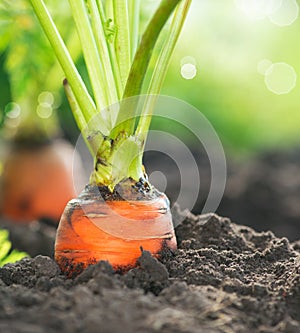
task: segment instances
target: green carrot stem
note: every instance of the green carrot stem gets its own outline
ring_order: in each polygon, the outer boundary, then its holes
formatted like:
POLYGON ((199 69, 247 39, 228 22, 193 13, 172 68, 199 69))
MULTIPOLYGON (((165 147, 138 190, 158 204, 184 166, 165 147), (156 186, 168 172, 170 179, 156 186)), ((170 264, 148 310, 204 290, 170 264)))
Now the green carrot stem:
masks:
POLYGON ((80 109, 84 111, 88 118, 92 118, 96 112, 96 108, 94 102, 89 94, 83 81, 75 66, 71 57, 56 27, 43 1, 44 0, 30 0, 32 6, 43 29, 64 71, 80 107, 80 109))
POLYGON ((106 88, 105 91, 107 94, 107 103, 108 101, 107 107, 117 102, 118 100, 114 75, 113 74, 109 53, 107 45, 105 33, 103 27, 105 23, 101 18, 99 11, 98 6, 95 0, 87 0, 87 3, 90 9, 91 21, 93 33, 95 37, 97 47, 100 58, 101 63, 104 73, 103 82, 106 88))
POLYGON ((189 7, 191 0, 161 0, 160 4, 150 21, 135 52, 138 38, 138 0, 111 0, 105 2, 106 13, 103 9, 102 0, 69 0, 74 20, 76 24, 96 103, 96 108, 81 79, 52 20, 44 5, 43 0, 30 0, 58 57, 64 65, 64 69, 70 85, 65 81, 65 89, 72 110, 77 123, 91 152, 95 158, 95 169, 91 176, 91 183, 108 186, 111 191, 122 179, 130 177, 136 180, 143 176, 142 157, 146 136, 154 106, 155 99, 149 97, 144 105, 139 124, 135 133, 135 115, 144 81, 154 49, 163 28, 176 7, 180 3, 176 10, 167 39, 159 58, 155 57, 156 65, 147 94, 158 94, 165 76, 169 62, 189 7), (107 112, 104 108, 109 107, 112 102, 118 99, 122 100, 117 117, 117 125, 111 130, 115 114, 107 112), (111 22, 106 18, 113 13, 116 28, 108 26, 111 22), (83 84, 85 96, 79 95, 83 84), (96 115, 100 117, 90 122, 91 118, 96 115), (131 66, 131 57, 135 51, 134 59, 131 66), (128 37, 131 31, 132 40, 128 37), (130 15, 127 8, 131 8, 130 15), (91 10, 88 14, 87 7, 91 10))
POLYGON ((129 18, 128 11, 127 0, 113 0, 114 20, 116 27, 115 47, 115 51, 120 73, 121 76, 122 86, 125 87, 126 82, 130 68, 131 62, 130 47, 130 43, 129 18))
POLYGON ((147 135, 150 125, 151 119, 157 98, 157 96, 160 92, 170 63, 171 58, 187 15, 192 0, 182 0, 182 3, 176 8, 169 32, 168 38, 166 40, 164 44, 161 52, 155 66, 151 79, 146 98, 138 125, 135 134, 140 137, 141 141, 145 143, 147 135))
POLYGON ((129 15, 130 29, 130 33, 131 39, 130 37, 131 47, 131 58, 133 62, 133 60, 137 49, 139 37, 139 25, 140 5, 140 0, 128 0, 129 15))
MULTIPOLYGON (((117 93, 118 100, 120 100, 122 96, 123 92, 121 78, 116 56, 114 46, 111 40, 110 41, 110 37, 106 36, 106 31, 104 31, 107 43, 107 46, 111 65, 114 78, 115 86, 117 93)), ((103 25, 105 28, 108 23, 107 16, 105 13, 103 6, 102 0, 96 0, 97 2, 98 11, 103 25)), ((108 8, 107 11, 109 11, 108 8)))
POLYGON ((64 79, 63 83, 65 92, 72 111, 74 117, 80 131, 81 131, 85 130, 87 126, 87 122, 82 113, 78 104, 75 96, 69 84, 68 83, 67 79, 64 79))
MULTIPOLYGON (((103 81, 104 73, 101 63, 93 33, 91 25, 84 0, 69 0, 70 5, 72 12, 72 16, 73 16, 81 43, 84 57, 89 75, 98 112, 105 112, 106 108, 108 104, 107 95, 107 88, 103 81)), ((107 115, 103 114, 103 118, 106 123, 109 118, 107 115)))
POLYGON ((143 35, 133 61, 123 96, 124 104, 122 101, 117 121, 117 125, 113 130, 111 134, 113 138, 120 132, 124 131, 129 134, 133 134, 135 125, 134 121, 136 106, 138 102, 137 99, 130 99, 133 101, 129 103, 125 101, 130 97, 140 95, 143 83, 153 51, 155 44, 162 29, 166 23, 176 6, 181 0, 162 0, 160 5, 149 23, 143 35), (124 121, 124 116, 127 119, 124 121))
POLYGON ((159 34, 177 5, 181 0, 162 0, 161 4, 155 13, 147 27, 145 32, 142 37, 141 42, 135 56, 128 78, 124 94, 124 98, 139 95, 152 54, 153 50, 158 38, 159 34))
POLYGON ((93 136, 93 129, 95 133, 98 129, 92 125, 87 123, 87 119, 84 116, 82 112, 74 94, 68 82, 65 78, 63 82, 65 92, 71 109, 75 120, 80 131, 81 132, 85 142, 93 157, 96 155, 98 149, 102 142, 102 135, 93 136), (93 137, 93 140, 90 138, 93 137))
POLYGON ((123 95, 124 89, 122 83, 121 76, 119 68, 117 64, 117 59, 114 46, 113 44, 109 43, 108 46, 109 53, 112 65, 113 64, 114 64, 112 70, 113 68, 113 73, 115 78, 116 88, 118 95, 119 101, 122 97, 122 93, 123 95))
POLYGON ((106 16, 107 18, 111 18, 111 20, 114 16, 113 9, 113 4, 112 0, 97 0, 100 2, 104 2, 103 6, 105 10, 106 16))

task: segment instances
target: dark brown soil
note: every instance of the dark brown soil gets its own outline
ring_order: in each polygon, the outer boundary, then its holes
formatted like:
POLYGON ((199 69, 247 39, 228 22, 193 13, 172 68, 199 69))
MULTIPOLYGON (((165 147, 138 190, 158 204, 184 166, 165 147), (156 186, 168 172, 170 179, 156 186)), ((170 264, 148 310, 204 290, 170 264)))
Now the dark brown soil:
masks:
MULTIPOLYGON (((47 256, 38 256, 32 259, 25 259, 15 264, 9 264, 0 269, 0 332, 36 333, 43 332, 51 333, 58 332, 123 332, 165 332, 203 332, 207 333, 216 332, 279 332, 300 333, 300 243, 290 244, 286 238, 277 238, 270 232, 258 233, 247 227, 234 224, 227 219, 215 215, 195 216, 189 213, 184 221, 176 230, 179 248, 175 253, 166 253, 160 261, 152 258, 146 250, 141 255, 138 268, 134 269, 123 275, 115 273, 107 263, 102 262, 90 267, 74 280, 68 280, 61 274, 55 262, 47 256)), ((181 216, 178 211, 174 216, 175 221, 181 216)))
POLYGON ((4 228, 8 230, 10 235, 10 240, 12 243, 12 247, 25 252, 29 254, 31 257, 39 255, 46 255, 54 258, 54 244, 56 231, 56 227, 54 226, 52 221, 44 220, 38 221, 34 221, 30 224, 26 223, 15 223, 6 219, 0 218, 0 228, 4 228))
MULTIPOLYGON (((296 240, 300 238, 300 207, 299 203, 300 193, 300 149, 267 151, 237 162, 228 153, 227 160, 227 182, 223 198, 217 210, 217 214, 230 217, 234 222, 249 226, 259 231, 270 230, 278 236, 285 237, 291 240, 296 240)), ((167 187, 165 191, 171 202, 176 202, 180 190, 182 191, 187 202, 194 202, 194 198, 186 184, 180 184, 180 172, 172 160, 162 153, 149 151, 145 156, 145 163, 149 176, 153 171, 160 170, 167 178, 167 187)), ((194 214, 200 214, 206 202, 211 182, 211 173, 210 162, 206 154, 199 146, 191 150, 198 165, 201 180, 199 195, 192 210, 194 214)), ((183 161, 186 174, 193 174, 193 165, 188 161, 183 161)))
POLYGON ((287 151, 269 151, 243 162, 232 164, 228 167, 229 172, 225 194, 217 213, 225 216, 229 216, 232 220, 242 224, 251 226, 257 230, 272 230, 277 236, 284 236, 291 240, 296 240, 300 238, 300 207, 299 203, 300 193, 300 148, 287 151))

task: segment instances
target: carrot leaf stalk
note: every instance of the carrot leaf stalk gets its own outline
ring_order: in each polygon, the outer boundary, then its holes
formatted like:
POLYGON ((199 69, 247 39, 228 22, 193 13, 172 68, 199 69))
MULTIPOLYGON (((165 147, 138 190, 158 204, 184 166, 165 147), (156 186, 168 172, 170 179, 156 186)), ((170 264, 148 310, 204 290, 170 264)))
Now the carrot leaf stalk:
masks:
POLYGON ((131 56, 130 33, 129 28, 128 30, 129 24, 129 20, 128 7, 126 1, 122 0, 113 0, 114 17, 114 21, 117 28, 115 40, 115 51, 122 83, 123 88, 125 86, 130 68, 131 56))
POLYGON ((71 11, 79 37, 92 89, 91 95, 77 70, 52 18, 42 0, 30 0, 34 10, 41 24, 66 75, 65 88, 68 99, 76 121, 95 160, 95 169, 91 176, 91 182, 100 185, 108 186, 111 192, 122 179, 131 178, 137 181, 143 176, 142 156, 146 138, 150 123, 155 101, 152 97, 147 98, 140 116, 137 111, 139 102, 139 97, 131 98, 145 92, 150 95, 159 94, 174 49, 184 22, 191 0, 162 0, 148 24, 143 34, 139 38, 139 18, 140 0, 107 0, 105 8, 101 0, 81 0, 75 1, 69 0, 71 11), (163 47, 158 57, 153 60, 156 64, 149 87, 144 87, 144 79, 149 69, 149 63, 153 56, 157 41, 164 27, 167 31, 163 47), (167 22, 175 10, 171 25, 167 27, 167 22), (139 115, 139 123, 135 123, 139 115))
POLYGON ((158 95, 162 87, 165 78, 172 54, 174 50, 181 31, 189 9, 192 0, 188 0, 186 1, 182 1, 175 11, 171 26, 169 29, 169 33, 168 36, 156 62, 156 65, 147 91, 147 95, 142 112, 138 126, 136 130, 136 135, 145 143, 151 120, 151 116, 153 112, 155 105, 156 100, 155 96, 158 95))
POLYGON ((129 21, 130 27, 130 33, 131 39, 130 37, 131 53, 131 61, 132 61, 135 55, 138 44, 139 38, 139 18, 140 0, 128 0, 129 21))
POLYGON ((57 58, 60 63, 71 86, 73 90, 81 110, 85 110, 84 112, 90 119, 94 115, 96 110, 95 105, 91 97, 88 92, 86 87, 82 79, 75 66, 62 38, 59 33, 43 1, 39 0, 30 0, 34 10, 49 40, 55 53, 57 58))

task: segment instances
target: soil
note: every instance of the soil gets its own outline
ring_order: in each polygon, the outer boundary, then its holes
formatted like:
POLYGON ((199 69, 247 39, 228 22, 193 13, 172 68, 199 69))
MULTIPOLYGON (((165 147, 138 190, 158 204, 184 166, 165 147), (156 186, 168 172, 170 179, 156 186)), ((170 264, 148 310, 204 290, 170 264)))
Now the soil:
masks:
POLYGON ((31 223, 15 223, 9 220, 1 218, 0 221, 0 228, 4 228, 9 230, 10 240, 12 243, 12 248, 18 249, 27 253, 32 257, 39 255, 46 255, 54 258, 54 244, 56 232, 56 226, 53 225, 52 221, 43 220, 39 221, 34 221, 31 223))
POLYGON ((231 163, 228 167, 228 175, 227 184, 224 197, 217 211, 220 215, 229 216, 232 220, 242 224, 248 225, 258 230, 271 230, 278 236, 284 236, 291 240, 296 240, 300 238, 300 207, 299 203, 300 191, 300 148, 286 151, 269 151, 245 161, 237 163, 231 163))
MULTIPOLYGON (((122 275, 114 272, 108 263, 102 262, 90 267, 74 279, 65 279, 55 262, 49 257, 40 255, 30 259, 25 259, 15 264, 9 264, 0 269, 0 332, 24 333, 57 332, 123 332, 165 332, 203 332, 207 333, 220 332, 258 332, 262 333, 277 332, 300 333, 300 242, 291 243, 285 238, 276 238, 272 232, 256 232, 251 228, 231 223, 229 219, 212 214, 196 216, 184 211, 185 219, 176 229, 179 249, 174 252, 164 253, 160 261, 152 257, 146 250, 141 253, 138 267, 122 275)), ((174 222, 182 217, 182 213, 178 210, 174 210, 174 222)))
MULTIPOLYGON (((234 222, 249 226, 260 231, 270 230, 280 237, 286 237, 291 240, 296 240, 300 238, 300 207, 299 203, 300 191, 300 147, 288 150, 267 151, 237 162, 232 156, 227 155, 227 182, 224 195, 216 213, 223 216, 229 216, 234 222)), ((151 180, 152 171, 160 170, 167 178, 167 189, 161 189, 159 183, 153 182, 158 188, 166 193, 171 202, 175 202, 180 191, 184 192, 184 197, 187 203, 195 202, 194 198, 186 184, 192 182, 180 183, 180 177, 181 171, 169 157, 159 152, 148 151, 145 155, 145 165, 151 180)), ((195 205, 191 209, 194 214, 200 214, 206 202, 211 182, 210 163, 206 153, 200 146, 190 149, 198 166, 200 175, 200 190, 195 205)), ((193 164, 183 159, 182 164, 185 170, 185 174, 193 175, 193 164)))

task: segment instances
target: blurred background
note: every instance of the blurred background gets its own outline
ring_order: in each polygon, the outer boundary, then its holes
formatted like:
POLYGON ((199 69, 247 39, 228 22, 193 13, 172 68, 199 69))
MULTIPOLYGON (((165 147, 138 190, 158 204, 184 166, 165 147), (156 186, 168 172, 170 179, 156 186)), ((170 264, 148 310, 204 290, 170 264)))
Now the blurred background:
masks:
MULTIPOLYGON (((299 141, 300 119, 300 50, 299 35, 300 29, 299 2, 295 0, 194 0, 182 34, 171 63, 162 93, 183 100, 199 110, 210 121, 221 141, 226 155, 228 176, 224 196, 217 210, 218 214, 230 217, 234 222, 251 226, 259 230, 272 230, 277 236, 286 236, 292 240, 300 239, 300 145, 299 141)), ((59 145, 65 148, 57 155, 64 156, 64 170, 70 174, 71 145, 75 144, 79 134, 66 101, 62 87, 63 74, 26 0, 15 0, 12 7, 9 0, 2 0, 0 6, 0 137, 0 172, 2 181, 14 164, 14 175, 23 163, 16 159, 7 164, 14 152, 29 148, 36 155, 27 158, 37 160, 43 145, 56 153, 60 150, 59 145)), ((205 203, 210 184, 210 164, 207 153, 201 144, 182 128, 154 119, 152 128, 173 133, 188 146, 198 166, 202 184, 193 209, 193 213, 201 213, 205 203)), ((159 152, 148 151, 145 155, 145 162, 150 178, 157 187, 165 191, 173 203, 176 199, 181 186, 178 168, 171 158, 159 152), (160 170, 166 179, 161 178, 160 170)), ((56 22, 84 79, 86 75, 77 36, 72 27, 67 1, 53 0, 49 5, 56 22)), ((2 205, 2 214, 14 220, 55 220, 58 216, 50 216, 46 208, 40 212, 37 219, 34 215, 38 209, 31 209, 25 199, 17 213, 13 207, 5 214, 6 204, 2 205)), ((158 0, 143 0, 142 22, 141 31, 149 15, 157 6, 158 0)), ((62 200, 63 204, 74 194, 70 188, 62 200)), ((5 203, 6 187, 2 186, 1 200, 5 203)), ((43 227, 34 225, 42 235, 43 227)), ((1 218, 5 226, 7 218, 1 218)), ((186 164, 187 170, 193 166, 186 164)))
MULTIPOLYGON (((287 236, 291 239, 300 239, 300 143, 299 139, 300 121, 300 45, 297 41, 300 31, 299 2, 294 0, 219 0, 215 1, 194 1, 189 16, 170 69, 163 93, 174 96, 189 102, 205 115, 214 127, 222 142, 227 158, 228 176, 225 194, 217 212, 222 215, 228 216, 235 222, 253 226, 259 230, 272 230, 279 236, 287 236)), ((203 188, 204 195, 200 196, 194 208, 194 212, 200 212, 206 192, 203 188)), ((200 154, 200 164, 210 165, 200 154)), ((202 179, 207 176, 204 172, 202 179)))

